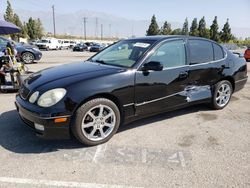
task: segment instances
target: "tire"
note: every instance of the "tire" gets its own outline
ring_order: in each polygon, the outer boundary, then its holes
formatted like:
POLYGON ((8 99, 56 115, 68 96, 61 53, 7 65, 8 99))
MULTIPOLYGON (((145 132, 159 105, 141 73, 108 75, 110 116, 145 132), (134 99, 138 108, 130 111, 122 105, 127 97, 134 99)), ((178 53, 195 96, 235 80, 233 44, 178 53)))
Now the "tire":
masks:
POLYGON ((211 106, 213 109, 218 110, 225 108, 228 104, 231 98, 233 91, 232 85, 229 81, 225 80, 218 82, 215 86, 212 99, 211 106))
POLYGON ((24 52, 21 57, 22 57, 22 61, 26 64, 34 63, 35 57, 33 53, 29 52, 24 52))
POLYGON ((97 98, 87 102, 77 109, 71 128, 73 133, 77 140, 85 145, 90 146, 98 145, 107 142, 117 131, 119 127, 121 121, 120 112, 116 104, 109 100, 105 98, 97 98))

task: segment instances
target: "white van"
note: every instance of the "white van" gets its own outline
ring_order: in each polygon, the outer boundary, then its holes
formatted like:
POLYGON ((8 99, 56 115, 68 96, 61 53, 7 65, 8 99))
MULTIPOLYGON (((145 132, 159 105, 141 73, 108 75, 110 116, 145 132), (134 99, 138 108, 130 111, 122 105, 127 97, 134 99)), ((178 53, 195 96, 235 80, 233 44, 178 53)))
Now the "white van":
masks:
POLYGON ((61 47, 62 45, 62 49, 69 49, 70 47, 70 41, 68 40, 62 40, 61 47))
POLYGON ((58 50, 60 47, 61 46, 58 40, 54 38, 46 38, 48 39, 43 39, 37 42, 36 46, 40 49, 53 50, 58 50))

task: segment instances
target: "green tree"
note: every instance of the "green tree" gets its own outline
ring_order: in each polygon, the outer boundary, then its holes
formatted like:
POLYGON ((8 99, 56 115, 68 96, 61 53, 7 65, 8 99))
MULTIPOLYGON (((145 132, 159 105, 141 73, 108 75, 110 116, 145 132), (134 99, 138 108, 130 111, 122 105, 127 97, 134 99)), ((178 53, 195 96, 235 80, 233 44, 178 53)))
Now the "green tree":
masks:
POLYGON ((210 29, 206 28, 205 27, 205 32, 203 37, 209 39, 210 39, 210 29))
POLYGON ((229 23, 229 19, 227 19, 227 21, 224 25, 221 33, 221 37, 220 37, 222 41, 223 42, 229 42, 233 37, 231 33, 231 29, 229 23))
POLYGON ((32 17, 30 17, 26 25, 27 29, 27 33, 30 39, 36 39, 35 32, 35 19, 34 21, 32 17))
POLYGON ((190 29, 190 33, 188 33, 192 36, 198 36, 199 35, 198 28, 197 18, 194 18, 191 25, 190 29))
POLYGON ((216 15, 211 26, 210 27, 210 39, 211 39, 218 42, 220 37, 219 34, 218 30, 219 28, 217 20, 217 16, 216 15))
POLYGON ((9 0, 7 0, 7 6, 6 11, 4 15, 4 19, 9 22, 12 22, 13 24, 14 18, 14 13, 11 5, 9 0))
POLYGON ((21 28, 21 37, 23 38, 27 38, 28 36, 27 25, 24 21, 21 28))
POLYGON ((170 35, 172 31, 171 26, 171 24, 166 21, 165 20, 164 24, 161 29, 161 34, 164 35, 170 35))
POLYGON ((182 29, 178 28, 172 31, 172 35, 182 35, 182 29))
POLYGON ((24 25, 22 24, 21 20, 20 20, 18 15, 14 13, 13 22, 14 24, 21 28, 21 32, 20 33, 12 34, 11 37, 12 39, 20 41, 18 40, 21 38, 26 38, 27 36, 27 30, 26 30, 24 25))
POLYGON ((147 37, 148 36, 152 35, 156 35, 160 34, 159 27, 157 23, 155 15, 153 15, 151 19, 151 24, 149 26, 148 30, 146 32, 147 37))
POLYGON ((35 20, 35 38, 37 39, 41 39, 44 35, 44 31, 42 23, 40 19, 38 18, 39 19, 35 20))
POLYGON ((41 20, 38 18, 39 19, 34 19, 31 17, 30 17, 26 25, 26 27, 27 33, 30 39, 41 39, 44 35, 44 31, 41 20))
POLYGON ((205 17, 203 16, 199 22, 198 30, 200 38, 201 37, 206 37, 207 36, 206 27, 205 17))
POLYGON ((186 18, 184 23, 183 26, 182 31, 182 35, 189 35, 188 21, 188 19, 186 18))

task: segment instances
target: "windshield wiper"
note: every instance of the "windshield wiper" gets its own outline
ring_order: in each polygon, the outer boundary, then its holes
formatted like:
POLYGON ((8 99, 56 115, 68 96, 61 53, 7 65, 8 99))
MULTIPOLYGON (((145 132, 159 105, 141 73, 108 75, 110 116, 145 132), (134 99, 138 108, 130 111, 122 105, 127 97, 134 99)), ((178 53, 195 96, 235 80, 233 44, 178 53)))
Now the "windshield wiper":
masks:
POLYGON ((92 62, 96 62, 102 64, 107 64, 105 61, 101 60, 95 60, 92 62))

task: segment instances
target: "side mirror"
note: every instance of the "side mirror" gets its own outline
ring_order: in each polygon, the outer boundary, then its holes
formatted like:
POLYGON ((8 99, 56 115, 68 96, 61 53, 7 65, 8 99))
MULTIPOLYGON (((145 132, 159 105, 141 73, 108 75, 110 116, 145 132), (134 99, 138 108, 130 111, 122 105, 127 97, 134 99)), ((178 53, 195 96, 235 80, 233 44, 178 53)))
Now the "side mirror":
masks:
POLYGON ((154 61, 150 61, 150 62, 144 64, 141 70, 144 71, 149 71, 150 70, 155 71, 159 71, 163 70, 163 65, 159 62, 154 61))

